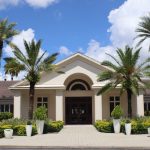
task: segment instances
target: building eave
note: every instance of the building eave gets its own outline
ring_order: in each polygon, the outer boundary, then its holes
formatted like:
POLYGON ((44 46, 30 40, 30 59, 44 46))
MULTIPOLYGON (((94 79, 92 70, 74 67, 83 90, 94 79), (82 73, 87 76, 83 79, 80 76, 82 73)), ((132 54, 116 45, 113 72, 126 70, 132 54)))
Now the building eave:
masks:
MULTIPOLYGON (((52 90, 60 89, 64 90, 66 87, 63 85, 36 85, 35 87, 35 91, 37 89, 52 89, 50 90, 54 89, 52 90)), ((15 87, 11 87, 8 89, 13 90, 25 89, 29 89, 31 87, 29 86, 19 86, 15 87)))

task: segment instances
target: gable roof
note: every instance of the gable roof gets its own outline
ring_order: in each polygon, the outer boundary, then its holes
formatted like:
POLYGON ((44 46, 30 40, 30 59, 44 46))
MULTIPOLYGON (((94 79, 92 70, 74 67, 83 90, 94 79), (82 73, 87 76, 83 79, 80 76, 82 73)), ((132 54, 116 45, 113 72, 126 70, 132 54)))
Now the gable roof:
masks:
MULTIPOLYGON (((55 64, 57 66, 59 67, 57 68, 60 68, 66 65, 67 64, 72 62, 77 59, 78 60, 80 60, 87 63, 91 65, 94 65, 96 68, 104 70, 110 70, 109 68, 102 65, 101 64, 100 62, 88 56, 78 52, 68 57, 67 58, 60 61, 55 64)), ((16 87, 21 88, 22 85, 22 89, 23 88, 27 87, 27 82, 26 80, 22 80, 22 81, 12 86, 10 86, 10 89, 15 89, 16 87)), ((38 89, 38 86, 37 87, 38 89)))
POLYGON ((12 91, 8 88, 11 86, 19 82, 20 81, 0 81, 0 99, 4 99, 13 98, 14 95, 13 92, 10 92, 12 91))
POLYGON ((98 61, 97 60, 90 57, 84 54, 78 52, 62 60, 55 64, 55 65, 59 66, 65 63, 75 59, 78 58, 84 60, 89 61, 90 65, 92 63, 98 66, 99 69, 99 67, 104 69, 107 70, 110 68, 104 66, 98 61))

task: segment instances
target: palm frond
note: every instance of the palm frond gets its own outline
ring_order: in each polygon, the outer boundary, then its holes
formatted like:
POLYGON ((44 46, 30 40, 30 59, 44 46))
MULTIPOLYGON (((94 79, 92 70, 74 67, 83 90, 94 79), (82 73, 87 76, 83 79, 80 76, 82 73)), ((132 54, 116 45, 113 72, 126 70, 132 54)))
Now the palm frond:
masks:
POLYGON ((113 76, 113 72, 111 71, 102 71, 104 72, 100 72, 98 75, 98 77, 97 81, 105 81, 111 79, 113 76))
POLYGON ((102 94, 109 91, 111 88, 112 90, 112 83, 109 83, 107 84, 100 89, 97 94, 98 95, 102 94))

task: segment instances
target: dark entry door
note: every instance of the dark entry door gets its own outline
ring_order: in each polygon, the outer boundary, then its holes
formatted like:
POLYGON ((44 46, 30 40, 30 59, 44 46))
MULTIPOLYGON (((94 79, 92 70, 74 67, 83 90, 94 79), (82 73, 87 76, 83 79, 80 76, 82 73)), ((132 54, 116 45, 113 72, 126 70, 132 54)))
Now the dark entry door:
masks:
POLYGON ((91 124, 92 122, 92 97, 66 97, 66 124, 91 124))

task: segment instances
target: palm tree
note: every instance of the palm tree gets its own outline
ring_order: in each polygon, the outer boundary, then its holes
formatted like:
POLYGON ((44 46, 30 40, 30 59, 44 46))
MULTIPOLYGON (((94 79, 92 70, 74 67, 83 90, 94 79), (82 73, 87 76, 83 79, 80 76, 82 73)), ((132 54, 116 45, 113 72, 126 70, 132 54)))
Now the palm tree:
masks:
POLYGON ((35 87, 36 83, 40 80, 40 76, 42 71, 54 71, 55 69, 55 65, 53 65, 54 60, 55 61, 58 54, 59 53, 53 53, 52 55, 48 56, 45 58, 46 51, 44 52, 40 55, 41 41, 40 39, 37 43, 33 40, 31 42, 27 43, 27 41, 24 41, 24 44, 26 52, 26 57, 19 48, 15 45, 11 43, 11 46, 14 51, 13 52, 15 56, 21 64, 23 64, 25 68, 24 70, 25 70, 27 74, 25 78, 29 83, 30 84, 29 95, 29 101, 30 99, 29 106, 29 119, 32 119, 33 117, 33 111, 34 99, 35 87))
MULTIPOLYGON (((136 30, 136 31, 138 34, 136 38, 140 38, 140 40, 137 45, 137 46, 141 45, 141 42, 142 44, 145 40, 150 39, 150 12, 149 15, 142 17, 140 22, 139 25, 139 26, 136 30)), ((149 49, 150 51, 150 47, 149 45, 149 49)))
POLYGON ((142 78, 144 75, 144 74, 148 73, 147 69, 149 69, 149 65, 148 63, 150 59, 148 59, 141 63, 140 64, 138 63, 140 55, 140 49, 133 51, 133 48, 130 48, 128 45, 127 47, 126 45, 125 50, 119 49, 116 50, 118 57, 118 59, 115 57, 109 54, 106 55, 110 56, 113 59, 114 63, 108 60, 102 62, 102 65, 109 67, 110 69, 106 71, 101 72, 98 76, 98 81, 108 81, 108 83, 103 87, 99 90, 98 95, 108 91, 119 86, 120 88, 120 94, 122 94, 125 90, 127 94, 128 104, 128 117, 132 117, 132 107, 131 102, 133 93, 134 94, 139 94, 139 90, 142 89, 144 90, 145 87, 149 87, 148 86, 145 82, 143 82, 142 78))
POLYGON ((9 43, 12 37, 18 34, 19 32, 18 31, 14 29, 16 25, 16 23, 12 23, 8 24, 8 19, 2 19, 4 20, 0 20, 0 61, 2 57, 4 43, 10 44, 9 43))
POLYGON ((11 76, 11 80, 13 80, 13 77, 16 76, 17 77, 21 70, 22 72, 25 68, 24 65, 23 65, 18 61, 14 58, 10 57, 6 57, 8 58, 4 58, 5 62, 6 62, 4 66, 5 74, 10 74, 11 76))

